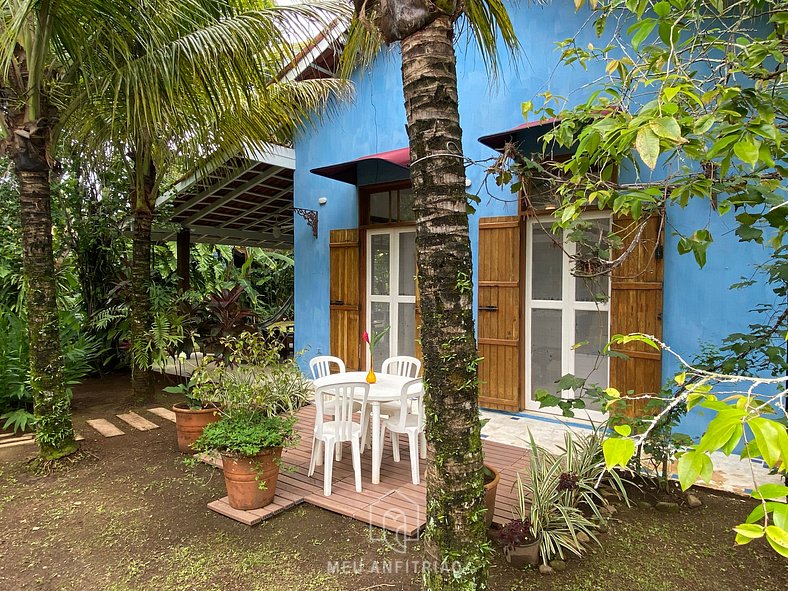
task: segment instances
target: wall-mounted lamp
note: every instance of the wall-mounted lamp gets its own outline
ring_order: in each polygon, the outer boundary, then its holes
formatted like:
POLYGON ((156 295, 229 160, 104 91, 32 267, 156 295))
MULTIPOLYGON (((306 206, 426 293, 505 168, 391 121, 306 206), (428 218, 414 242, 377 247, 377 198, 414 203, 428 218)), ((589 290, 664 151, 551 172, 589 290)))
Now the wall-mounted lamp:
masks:
POLYGON ((325 197, 320 197, 318 200, 318 202, 321 206, 326 204, 327 202, 327 198, 325 197))
POLYGON ((466 178, 465 185, 466 187, 470 187, 472 184, 472 180, 468 178, 466 178))

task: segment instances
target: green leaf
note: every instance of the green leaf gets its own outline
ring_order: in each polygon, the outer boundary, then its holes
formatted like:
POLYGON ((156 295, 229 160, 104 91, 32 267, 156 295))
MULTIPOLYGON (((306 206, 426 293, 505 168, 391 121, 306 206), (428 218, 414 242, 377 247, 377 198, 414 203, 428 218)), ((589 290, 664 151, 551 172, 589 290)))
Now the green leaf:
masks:
POLYGON ((632 430, 630 425, 623 424, 625 425, 618 425, 613 427, 614 431, 620 435, 624 437, 628 437, 631 433, 632 430))
POLYGON ((668 139, 677 142, 682 142, 684 139, 681 134, 681 129, 678 123, 674 117, 661 117, 650 122, 650 127, 653 132, 660 137, 668 139))
POLYGON ((659 137, 654 133, 650 127, 644 126, 637 133, 635 144, 635 148, 646 166, 652 170, 656 168, 657 160, 660 153, 659 137))
POLYGON ((744 523, 734 527, 734 531, 738 534, 750 539, 756 539, 760 538, 764 536, 764 527, 760 525, 756 524, 748 524, 744 523))
POLYGON ((781 528, 784 530, 788 529, 788 504, 784 503, 774 503, 773 512, 773 521, 776 526, 781 528))
POLYGON ((710 482, 713 471, 713 465, 710 458, 704 453, 692 450, 685 453, 679 458, 678 465, 678 475, 682 490, 686 490, 690 487, 701 477, 704 481, 710 482))
POLYGON ((760 145, 750 138, 746 138, 736 143, 733 148, 735 154, 743 161, 753 167, 757 164, 759 156, 759 151, 760 145))
POLYGON ((765 528, 766 537, 773 549, 774 549, 784 556, 788 557, 788 532, 781 528, 774 525, 770 525, 765 528))
POLYGON ((606 469, 610 470, 617 466, 626 467, 629 461, 633 456, 635 452, 635 445, 634 441, 628 438, 607 438, 603 443, 603 454, 605 459, 606 469))
POLYGON ((769 467, 774 467, 781 456, 781 438, 786 436, 784 427, 776 422, 761 417, 757 417, 748 421, 747 424, 754 434, 757 445, 762 457, 769 467))
POLYGON ((752 497, 759 500, 766 499, 780 499, 788 496, 788 486, 774 483, 768 483, 760 486, 750 494, 752 497))
POLYGON ((652 32, 657 24, 657 20, 648 18, 649 19, 644 19, 637 22, 629 28, 628 32, 632 35, 632 31, 636 31, 632 38, 632 46, 636 51, 639 47, 652 32))
POLYGON ((686 372, 681 372, 674 377, 674 382, 675 380, 676 384, 680 386, 683 385, 686 379, 686 372))

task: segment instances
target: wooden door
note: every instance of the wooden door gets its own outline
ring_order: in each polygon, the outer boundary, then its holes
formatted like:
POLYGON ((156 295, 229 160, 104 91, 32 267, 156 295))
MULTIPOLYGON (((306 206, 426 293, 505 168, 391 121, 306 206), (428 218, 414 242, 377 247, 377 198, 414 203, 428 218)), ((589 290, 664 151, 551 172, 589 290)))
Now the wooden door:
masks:
POLYGON ((480 356, 484 358, 479 366, 480 392, 480 405, 484 407, 517 412, 521 409, 522 376, 521 364, 521 301, 520 276, 521 230, 517 216, 481 218, 479 228, 478 300, 478 344, 480 356))
POLYGON ((330 354, 342 358, 348 371, 361 370, 361 327, 360 250, 359 233, 357 229, 347 229, 330 231, 330 354))
MULTIPOLYGON (((638 242, 622 264, 613 271, 610 309, 611 335, 641 332, 662 339, 663 284, 663 253, 662 216, 655 215, 648 220, 638 242)), ((617 345, 613 350, 626 355, 628 359, 613 357, 610 363, 610 384, 624 395, 629 392, 636 394, 657 393, 662 386, 661 363, 661 353, 642 343, 630 343, 626 345, 617 345)), ((627 249, 638 235, 631 218, 616 218, 613 223, 614 231, 624 238, 622 250, 612 255, 614 259, 627 249)), ((645 400, 631 400, 628 409, 628 413, 641 413, 645 400)))

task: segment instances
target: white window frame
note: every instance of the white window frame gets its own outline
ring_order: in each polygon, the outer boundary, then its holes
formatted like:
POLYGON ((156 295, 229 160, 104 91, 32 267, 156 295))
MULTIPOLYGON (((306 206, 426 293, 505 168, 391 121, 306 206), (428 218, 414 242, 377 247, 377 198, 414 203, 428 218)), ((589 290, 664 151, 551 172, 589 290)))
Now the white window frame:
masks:
MULTIPOLYGON (((561 415, 562 411, 557 407, 541 408, 538 402, 532 399, 531 375, 532 353, 531 318, 533 309, 561 310, 561 367, 561 376, 575 371, 575 356, 573 351, 575 328, 575 311, 607 311, 608 327, 608 337, 610 333, 610 297, 612 297, 612 286, 608 277, 608 298, 605 302, 575 301, 577 279, 571 274, 571 261, 570 256, 576 253, 577 243, 562 240, 565 253, 562 258, 562 300, 532 300, 533 266, 533 243, 534 227, 544 226, 549 229, 555 220, 550 216, 528 217, 526 221, 525 306, 524 322, 525 344, 525 402, 526 410, 561 415)), ((607 413, 590 409, 574 410, 575 417, 595 421, 601 421, 607 417, 607 413)), ((585 220, 603 219, 612 220, 611 215, 605 212, 595 212, 582 215, 585 220)), ((563 390, 562 399, 575 399, 573 390, 563 390)), ((610 374, 610 365, 608 361, 607 380, 609 386, 610 374)))
MULTIPOLYGON (((416 304, 416 295, 399 295, 399 288, 400 271, 399 266, 399 249, 400 241, 399 236, 404 233, 416 233, 415 225, 406 227, 371 229, 366 230, 366 303, 365 310, 366 314, 365 329, 372 336, 371 318, 373 302, 389 304, 389 315, 391 328, 388 333, 389 341, 389 356, 399 355, 399 333, 397 329, 399 325, 399 303, 405 303, 416 304), (390 246, 389 259, 389 295, 372 295, 372 237, 378 235, 389 235, 390 246)), ((370 347, 366 346, 365 358, 367 368, 369 366, 371 354, 370 347)))

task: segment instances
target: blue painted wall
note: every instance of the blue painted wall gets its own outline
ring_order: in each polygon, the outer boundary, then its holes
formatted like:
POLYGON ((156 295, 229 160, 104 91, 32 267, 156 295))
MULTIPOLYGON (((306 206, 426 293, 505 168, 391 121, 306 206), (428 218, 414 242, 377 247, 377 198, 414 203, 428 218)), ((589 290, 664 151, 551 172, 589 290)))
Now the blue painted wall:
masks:
MULTIPOLYGON (((329 230, 357 226, 356 187, 311 174, 310 169, 407 146, 398 46, 385 49, 370 71, 355 77, 356 95, 352 104, 340 105, 338 112, 319 127, 305 132, 296 142, 295 206, 319 210, 319 237, 316 241, 304 222, 296 217, 295 230, 296 349, 307 349, 302 364, 314 355, 329 353, 329 230), (327 197, 327 205, 318 206, 318 198, 327 197)), ((591 91, 583 86, 603 75, 603 63, 584 69, 578 65, 567 67, 558 65, 559 53, 554 43, 575 34, 588 15, 584 10, 576 15, 569 3, 557 2, 542 6, 522 6, 511 13, 524 55, 516 68, 504 57, 498 81, 491 83, 476 49, 464 39, 457 42, 460 112, 465 156, 481 164, 467 168, 467 175, 481 199, 477 214, 471 217, 471 237, 474 260, 477 254, 479 217, 517 214, 517 205, 508 191, 497 190, 493 182, 482 188, 486 160, 496 154, 476 140, 480 136, 505 130, 522 123, 521 102, 528 100, 541 104, 536 94, 547 91, 567 98, 572 105, 586 100, 591 91)), ((718 342, 725 334, 744 329, 755 319, 747 312, 758 302, 769 301, 770 291, 762 284, 750 289, 730 292, 727 288, 767 256, 763 248, 741 245, 733 233, 731 220, 722 219, 706 205, 694 204, 685 210, 669 209, 665 257, 664 339, 689 360, 698 353, 702 342, 718 342), (692 257, 677 255, 675 232, 691 232, 710 222, 715 241, 710 249, 707 266, 700 271, 692 257)), ((702 434, 704 419, 695 413, 685 420, 684 430, 695 435, 702 434)), ((676 364, 667 358, 662 370, 666 380, 675 373, 676 364)), ((601 44, 590 29, 580 44, 601 44)))

